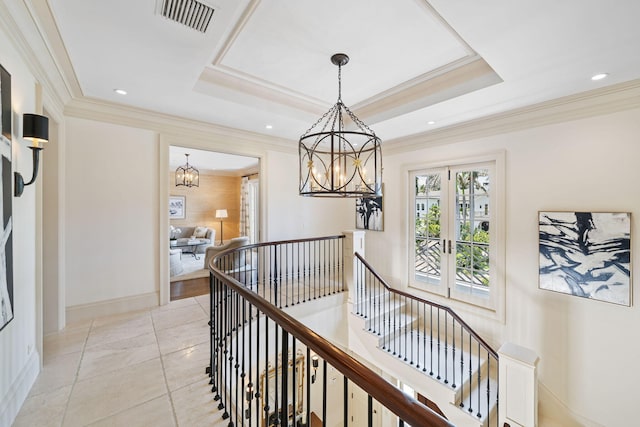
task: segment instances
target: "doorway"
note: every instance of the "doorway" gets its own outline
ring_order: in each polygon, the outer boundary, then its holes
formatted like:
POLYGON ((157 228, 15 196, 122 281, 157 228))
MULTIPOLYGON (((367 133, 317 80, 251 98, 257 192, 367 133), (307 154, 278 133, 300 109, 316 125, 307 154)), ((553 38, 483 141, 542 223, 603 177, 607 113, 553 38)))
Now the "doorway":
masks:
POLYGON ((239 236, 248 236, 251 243, 259 242, 260 232, 260 208, 259 201, 260 163, 257 157, 244 156, 173 145, 169 145, 168 197, 169 201, 169 215, 167 227, 169 231, 169 291, 170 300, 178 299, 208 293, 209 287, 207 262, 207 248, 220 246, 239 236), (189 170, 190 176, 185 180, 185 170, 189 170))

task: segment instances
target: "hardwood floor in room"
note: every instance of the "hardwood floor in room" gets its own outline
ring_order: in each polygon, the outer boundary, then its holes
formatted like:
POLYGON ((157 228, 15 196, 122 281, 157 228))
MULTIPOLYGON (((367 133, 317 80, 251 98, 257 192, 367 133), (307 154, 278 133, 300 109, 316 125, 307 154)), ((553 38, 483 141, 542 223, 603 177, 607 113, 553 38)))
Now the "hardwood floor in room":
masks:
POLYGON ((170 288, 170 299, 171 301, 203 295, 209 293, 209 277, 199 278, 181 281, 172 282, 170 288))

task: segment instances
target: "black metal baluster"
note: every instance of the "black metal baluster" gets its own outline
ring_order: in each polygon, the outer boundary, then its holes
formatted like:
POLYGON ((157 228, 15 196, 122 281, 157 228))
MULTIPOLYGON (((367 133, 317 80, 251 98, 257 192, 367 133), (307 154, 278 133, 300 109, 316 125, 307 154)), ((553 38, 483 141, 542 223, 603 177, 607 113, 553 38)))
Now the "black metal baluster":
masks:
POLYGON ((317 277, 318 267, 317 263, 318 261, 318 247, 317 242, 314 242, 313 245, 313 295, 313 299, 316 299, 316 290, 318 282, 318 275, 317 277))
POLYGON ((452 317, 452 372, 453 376, 452 383, 452 388, 456 388, 456 378, 455 374, 456 370, 455 368, 456 354, 456 349, 455 328, 455 319, 456 318, 452 317))
POLYGON ((478 340, 477 366, 477 371, 478 375, 477 378, 477 397, 478 395, 477 404, 477 410, 478 408, 477 417, 481 419, 481 405, 480 401, 481 393, 481 372, 480 363, 481 359, 480 355, 481 355, 480 343, 478 340))
POLYGON ((306 426, 310 426, 311 402, 311 375, 310 371, 311 359, 310 349, 311 348, 307 347, 306 352, 306 364, 305 362, 306 370, 306 379, 307 377, 306 384, 306 426))
MULTIPOLYGON (((282 372, 281 393, 281 424, 287 426, 289 425, 288 404, 288 377, 289 355, 288 346, 289 336, 286 330, 282 329, 282 359, 281 368, 282 372)), ((295 421, 295 404, 294 406, 294 423, 295 421)), ((295 363, 293 367, 295 371, 295 363)), ((294 361, 295 359, 295 353, 294 355, 294 361)))
POLYGON ((448 385, 448 321, 447 317, 448 313, 445 309, 444 314, 445 334, 444 355, 444 364, 445 362, 444 370, 445 374, 444 383, 448 385))
POLYGON ((403 308, 404 314, 404 331, 403 335, 404 339, 404 359, 405 363, 408 360, 407 355, 408 345, 407 340, 408 342, 408 318, 406 310, 407 296, 404 296, 404 310, 403 308))
POLYGON ((264 330, 265 332, 265 346, 264 377, 264 384, 262 392, 264 396, 263 400, 264 404, 263 410, 265 419, 269 420, 269 413, 270 409, 269 402, 269 337, 270 335, 268 327, 268 315, 264 312, 265 324, 264 330))
POLYGON ((234 405, 234 416, 237 426, 238 400, 240 377, 240 373, 239 369, 240 365, 238 360, 239 356, 240 325, 240 296, 238 293, 234 293, 235 295, 235 311, 234 315, 236 320, 235 321, 235 354, 232 348, 232 359, 233 365, 235 372, 235 382, 234 405))
POLYGON ((433 324, 433 306, 430 306, 430 370, 429 375, 433 377, 433 324))
POLYGON ((469 380, 470 378, 469 385, 469 397, 468 399, 469 403, 468 408, 468 412, 473 412, 472 405, 471 390, 472 392, 473 387, 472 382, 473 384, 472 365, 472 339, 471 332, 469 332, 469 380))
POLYGON ((461 386, 460 393, 460 402, 459 406, 464 409, 464 382, 465 384, 464 377, 464 330, 461 326, 460 338, 461 342, 460 355, 460 388, 461 386))
POLYGON ((343 426, 348 426, 348 413, 349 409, 348 400, 348 378, 345 376, 343 376, 343 426))
POLYGON ((324 298, 327 294, 327 286, 328 282, 327 271, 327 245, 325 240, 324 240, 320 242, 320 243, 322 247, 323 256, 322 265, 323 276, 322 285, 323 290, 322 291, 322 295, 324 298))
MULTIPOLYGON (((246 330, 245 332, 246 324, 246 305, 247 301, 243 299, 243 304, 242 308, 244 321, 242 325, 242 355, 241 372, 240 376, 241 380, 239 384, 237 384, 236 388, 241 391, 244 389, 245 380, 246 374, 245 355, 246 357, 246 330)), ((242 393, 240 395, 241 405, 240 420, 244 416, 245 410, 245 399, 242 393)))
POLYGON ((487 426, 490 426, 490 394, 491 362, 491 357, 488 351, 487 352, 487 387, 486 394, 487 400, 486 404, 487 426))
MULTIPOLYGON (((253 367, 254 362, 253 359, 253 322, 254 321, 250 320, 249 325, 248 353, 249 355, 248 379, 247 390, 247 397, 251 397, 247 399, 247 413, 246 418, 248 419, 249 427, 251 427, 252 421, 251 423, 252 418, 251 417, 252 413, 251 408, 251 401, 253 397, 253 385, 252 381, 253 367)), ((254 319, 253 318, 253 307, 250 303, 249 307, 250 311, 250 319, 254 319)), ((258 366, 256 360, 256 367, 258 366)))
POLYGON ((373 427, 373 403, 372 396, 370 395, 368 395, 368 427, 373 427))
POLYGON ((383 287, 380 281, 378 279, 377 282, 377 304, 378 302, 377 311, 377 316, 376 314, 377 321, 377 328, 376 326, 377 331, 376 331, 378 336, 381 336, 381 325, 382 327, 381 321, 382 323, 381 317, 384 303, 382 291, 383 287))
POLYGON ((323 385, 322 383, 323 391, 322 416, 323 426, 327 426, 327 379, 328 381, 327 374, 327 364, 326 360, 323 360, 323 385))
POLYGON ((427 347, 427 343, 426 322, 426 304, 423 304, 423 346, 422 344, 423 350, 423 367, 422 371, 426 373, 426 363, 427 347))
POLYGON ((301 248, 303 248, 303 244, 298 243, 296 246, 297 246, 297 274, 296 278, 297 280, 297 304, 300 304, 300 282, 301 278, 300 273, 301 255, 300 257, 301 248))
POLYGON ((396 311, 397 307, 396 299, 396 295, 397 294, 393 293, 393 303, 394 301, 393 308, 393 317, 392 322, 393 320, 393 329, 392 327, 393 339, 392 341, 393 345, 392 354, 394 355, 398 354, 396 352, 396 325, 397 315, 396 311))
POLYGON ((440 326, 440 309, 438 306, 437 311, 437 372, 436 379, 440 380, 441 378, 440 371, 441 363, 440 356, 441 350, 441 346, 440 333, 441 335, 440 326))
POLYGON ((285 307, 289 307, 289 250, 288 252, 289 245, 285 243, 285 263, 284 261, 285 267, 285 307))
POLYGON ((410 358, 410 365, 414 365, 414 328, 413 307, 413 299, 410 299, 410 321, 411 321, 410 325, 411 329, 410 334, 410 351, 411 349, 410 358))
POLYGON ((307 272, 307 266, 308 268, 307 257, 306 242, 301 243, 302 251, 302 257, 303 263, 302 267, 303 273, 302 287, 303 299, 302 303, 306 302, 306 294, 307 272))
POLYGON ((280 360, 278 356, 278 351, 280 350, 279 341, 280 337, 278 332, 279 326, 274 320, 274 337, 275 341, 274 352, 274 405, 274 413, 276 417, 275 425, 279 425, 280 417, 280 411, 282 408, 281 404, 281 400, 279 400, 279 392, 278 375, 280 360))
MULTIPOLYGON (((297 376, 302 373, 298 373, 297 356, 297 339, 292 334, 292 379, 291 383, 292 391, 293 420, 293 425, 296 425, 297 413, 297 401, 296 397, 297 387, 297 376)), ((286 395, 288 396, 288 392, 286 395)))
MULTIPOLYGON (((255 364, 256 368, 255 373, 254 387, 256 391, 255 391, 254 395, 255 401, 255 405, 256 425, 259 425, 262 412, 260 405, 260 398, 262 394, 261 389, 262 384, 260 382, 260 361, 262 352, 262 348, 260 344, 260 313, 259 309, 256 309, 256 360, 255 364)), ((262 315, 266 318, 266 314, 262 315)), ((266 344, 264 348, 266 350, 266 344)))

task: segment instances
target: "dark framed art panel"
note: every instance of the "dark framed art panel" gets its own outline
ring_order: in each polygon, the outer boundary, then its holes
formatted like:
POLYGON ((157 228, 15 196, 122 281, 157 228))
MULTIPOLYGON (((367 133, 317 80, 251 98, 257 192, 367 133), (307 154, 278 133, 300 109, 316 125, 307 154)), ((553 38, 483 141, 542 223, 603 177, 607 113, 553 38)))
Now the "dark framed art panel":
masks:
POLYGON ((0 64, 0 164, 2 181, 0 198, 2 217, 2 230, 0 230, 0 331, 14 318, 13 265, 12 234, 12 178, 11 155, 11 129, 12 119, 11 96, 11 76, 0 64))
POLYGON ((611 212, 563 212, 541 211, 538 216, 539 226, 539 285, 541 289, 627 306, 631 306, 631 214, 611 212))
POLYGON ((356 201, 355 211, 356 215, 356 229, 362 229, 376 231, 384 231, 383 212, 383 196, 381 196, 365 198, 357 198, 356 201))

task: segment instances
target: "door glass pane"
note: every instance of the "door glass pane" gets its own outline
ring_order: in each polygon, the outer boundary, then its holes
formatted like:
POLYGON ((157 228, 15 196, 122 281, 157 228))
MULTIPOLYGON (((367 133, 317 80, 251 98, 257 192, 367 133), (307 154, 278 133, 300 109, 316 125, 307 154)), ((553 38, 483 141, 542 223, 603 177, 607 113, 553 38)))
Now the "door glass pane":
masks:
POLYGON ((441 177, 440 173, 419 175, 415 177, 415 279, 421 282, 433 284, 440 284, 441 278, 441 258, 443 249, 441 245, 441 218, 440 214, 441 200, 441 177))
POLYGON ((454 174, 455 178, 455 196, 456 206, 455 210, 456 266, 456 291, 483 297, 489 297, 489 232, 490 228, 489 211, 490 202, 489 181, 489 173, 487 169, 475 169, 477 170, 458 171, 454 174))

